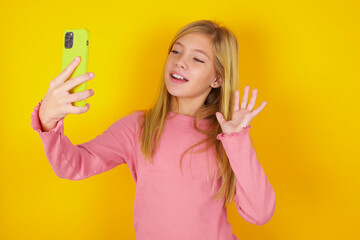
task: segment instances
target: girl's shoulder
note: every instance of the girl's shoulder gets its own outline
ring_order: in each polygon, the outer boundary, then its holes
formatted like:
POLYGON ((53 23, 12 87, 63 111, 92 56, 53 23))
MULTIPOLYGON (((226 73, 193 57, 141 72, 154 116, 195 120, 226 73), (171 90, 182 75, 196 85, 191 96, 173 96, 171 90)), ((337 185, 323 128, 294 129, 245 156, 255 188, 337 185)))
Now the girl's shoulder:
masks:
POLYGON ((142 121, 144 113, 146 113, 146 110, 134 110, 126 114, 115 122, 119 126, 128 127, 126 128, 133 129, 137 129, 139 125, 142 121))
POLYGON ((137 119, 142 117, 146 112, 148 110, 133 110, 129 112, 119 119, 119 120, 126 121, 133 121, 137 119))

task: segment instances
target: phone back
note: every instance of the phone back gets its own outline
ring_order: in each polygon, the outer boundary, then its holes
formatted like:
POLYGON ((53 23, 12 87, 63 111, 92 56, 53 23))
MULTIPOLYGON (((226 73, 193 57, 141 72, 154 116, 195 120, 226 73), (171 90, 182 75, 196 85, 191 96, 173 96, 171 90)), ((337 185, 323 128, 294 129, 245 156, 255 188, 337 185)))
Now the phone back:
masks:
MULTIPOLYGON (((64 31, 63 36, 63 46, 62 67, 62 71, 73 61, 76 56, 80 56, 81 58, 80 63, 68 79, 76 77, 88 72, 88 66, 89 44, 89 32, 85 27, 80 29, 68 29, 64 31)), ((86 82, 85 82, 75 87, 68 92, 74 93, 86 90, 87 86, 86 82)), ((85 100, 74 102, 73 105, 78 106, 86 106, 86 98, 85 100)))

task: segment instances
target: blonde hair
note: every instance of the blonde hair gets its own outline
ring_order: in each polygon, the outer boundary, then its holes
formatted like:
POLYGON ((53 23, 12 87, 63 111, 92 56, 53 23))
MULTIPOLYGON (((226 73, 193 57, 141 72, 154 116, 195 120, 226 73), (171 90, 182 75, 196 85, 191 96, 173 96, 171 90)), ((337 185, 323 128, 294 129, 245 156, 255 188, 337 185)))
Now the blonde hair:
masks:
MULTIPOLYGON (((226 120, 230 120, 233 113, 234 99, 233 100, 234 93, 238 88, 238 44, 236 36, 229 30, 220 24, 210 20, 200 20, 190 23, 181 28, 174 37, 168 50, 168 55, 172 49, 174 42, 182 36, 191 33, 202 33, 210 37, 212 44, 212 50, 214 58, 214 66, 216 73, 216 77, 220 75, 222 79, 222 86, 217 88, 212 88, 205 101, 203 106, 196 112, 193 124, 196 130, 205 135, 206 138, 187 149, 182 155, 180 159, 180 169, 183 157, 190 149, 203 143, 206 143, 206 147, 200 152, 207 151, 212 144, 215 144, 216 154, 216 165, 218 170, 214 177, 214 181, 221 179, 221 186, 219 190, 211 199, 221 200, 225 195, 224 207, 232 201, 235 191, 236 178, 233 172, 226 154, 221 142, 216 139, 217 135, 222 132, 215 115, 216 112, 221 112, 226 120), (205 131, 197 127, 198 119, 210 119, 210 131, 205 131)), ((143 113, 140 119, 139 123, 141 123, 139 138, 141 145, 141 153, 151 165, 153 155, 157 148, 167 114, 171 111, 170 106, 171 95, 167 90, 163 71, 161 79, 160 91, 154 107, 147 110, 141 110, 143 113)))

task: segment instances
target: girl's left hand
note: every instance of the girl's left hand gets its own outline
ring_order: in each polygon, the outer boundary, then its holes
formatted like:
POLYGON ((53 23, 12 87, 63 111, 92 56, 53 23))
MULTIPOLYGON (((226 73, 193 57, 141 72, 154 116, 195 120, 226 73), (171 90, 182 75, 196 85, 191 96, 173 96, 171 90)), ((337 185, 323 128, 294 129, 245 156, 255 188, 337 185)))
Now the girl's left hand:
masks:
POLYGON ((222 113, 216 112, 217 119, 220 124, 222 131, 226 134, 230 134, 233 132, 240 132, 243 127, 250 125, 250 121, 264 108, 267 103, 266 101, 263 102, 260 107, 259 107, 253 111, 252 110, 255 104, 257 93, 257 89, 253 90, 251 99, 249 104, 247 104, 249 88, 251 87, 247 86, 244 89, 244 93, 241 104, 241 109, 239 109, 239 103, 240 93, 237 89, 234 95, 235 97, 234 106, 234 110, 232 118, 230 121, 226 121, 222 113))

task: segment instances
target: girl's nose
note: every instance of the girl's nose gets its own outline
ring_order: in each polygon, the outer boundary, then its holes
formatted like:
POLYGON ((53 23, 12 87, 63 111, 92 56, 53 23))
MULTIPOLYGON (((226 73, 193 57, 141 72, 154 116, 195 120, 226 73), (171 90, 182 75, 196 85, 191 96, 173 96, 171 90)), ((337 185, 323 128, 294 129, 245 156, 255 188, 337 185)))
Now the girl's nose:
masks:
POLYGON ((186 57, 188 57, 184 54, 177 54, 175 60, 177 61, 175 61, 177 66, 179 67, 186 68, 187 64, 186 63, 186 57))
POLYGON ((183 58, 179 58, 176 62, 176 64, 178 67, 185 68, 186 66, 185 61, 184 63, 183 58))

